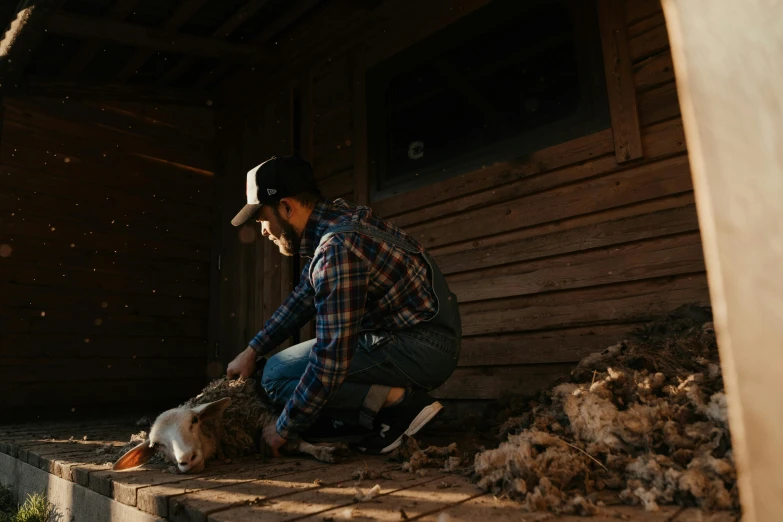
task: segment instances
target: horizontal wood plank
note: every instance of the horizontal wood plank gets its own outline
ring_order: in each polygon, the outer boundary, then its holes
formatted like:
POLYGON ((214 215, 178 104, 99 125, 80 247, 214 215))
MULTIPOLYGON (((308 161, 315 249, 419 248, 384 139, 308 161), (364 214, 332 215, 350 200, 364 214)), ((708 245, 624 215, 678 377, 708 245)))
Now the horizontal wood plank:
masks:
POLYGON ((206 383, 203 377, 184 377, 169 376, 163 379, 125 380, 94 380, 90 383, 76 382, 59 384, 54 388, 49 382, 13 383, 0 379, 0 392, 6 397, 3 406, 9 408, 30 407, 90 407, 116 403, 131 403, 171 401, 175 407, 174 401, 184 400, 198 393, 206 383))
MULTIPOLYGON (((8 133, 4 138, 4 146, 0 152, 0 162, 3 166, 21 168, 35 173, 67 178, 71 181, 90 186, 103 186, 124 189, 131 201, 143 200, 151 195, 172 202, 177 209, 182 203, 202 209, 212 208, 213 202, 210 196, 214 188, 215 180, 213 176, 172 165, 149 160, 132 154, 115 153, 105 147, 102 151, 77 150, 69 149, 56 140, 49 137, 42 140, 37 137, 8 133), (124 174, 107 176, 107 172, 124 174)), ((193 209, 189 217, 197 223, 208 223, 193 209)))
POLYGON ((313 130, 313 145, 316 150, 329 150, 339 145, 345 145, 353 139, 353 121, 352 108, 351 104, 344 104, 336 107, 329 112, 317 111, 313 118, 312 124, 313 130))
POLYGON ((536 229, 528 229, 526 234, 519 234, 500 243, 482 244, 474 248, 437 253, 436 258, 439 266, 446 275, 472 270, 485 269, 533 259, 571 253, 641 240, 663 235, 684 233, 698 230, 698 221, 692 196, 654 201, 648 205, 623 208, 625 216, 614 219, 605 214, 590 215, 590 223, 578 218, 554 227, 547 227, 535 234, 536 229))
POLYGON ((389 218, 418 209, 427 207, 476 192, 515 182, 524 178, 597 157, 614 151, 614 145, 611 130, 606 130, 538 151, 514 161, 496 164, 477 171, 395 196, 372 202, 372 207, 377 214, 385 218, 389 218))
POLYGON ((323 195, 328 198, 333 199, 345 193, 353 191, 354 181, 354 172, 353 169, 337 173, 325 179, 318 182, 319 187, 323 195))
POLYGON ((209 245, 200 245, 181 240, 172 235, 168 237, 164 231, 152 237, 127 225, 120 216, 110 220, 106 218, 103 224, 76 223, 39 217, 33 214, 27 215, 20 213, 20 215, 11 217, 2 224, 4 235, 12 240, 16 237, 39 240, 43 243, 49 241, 66 249, 78 242, 83 248, 109 250, 120 252, 147 252, 151 255, 157 254, 205 262, 209 261, 209 245))
POLYGON ((1 332, 0 337, 0 358, 27 358, 31 359, 55 357, 72 359, 91 358, 137 359, 180 358, 206 359, 208 350, 206 339, 200 339, 152 336, 116 336, 100 333, 92 335, 88 338, 80 334, 45 334, 11 333, 1 332))
POLYGON ((557 379, 566 375, 574 365, 570 364, 546 364, 539 365, 457 368, 447 382, 430 393, 436 398, 453 399, 495 399, 505 396, 514 396, 534 394, 547 387, 557 379))
POLYGON ((176 318, 163 318, 139 315, 125 315, 113 313, 103 318, 98 325, 92 315, 86 315, 79 311, 53 309, 46 311, 15 309, 1 309, 3 314, 0 323, 4 332, 22 334, 75 334, 82 335, 84 339, 89 339, 93 334, 101 335, 140 336, 147 337, 158 335, 163 339, 173 337, 199 339, 206 338, 207 328, 206 322, 202 319, 176 318))
POLYGON ((662 12, 662 9, 660 0, 625 0, 625 20, 628 25, 632 25, 651 16, 662 12))
POLYGON ((607 325, 526 333, 469 337, 463 338, 459 362, 459 366, 492 366, 526 364, 567 363, 577 362, 591 353, 602 350, 627 338, 637 323, 622 324, 607 325))
POLYGON ((668 82, 674 79, 674 70, 670 51, 666 50, 642 61, 635 65, 633 74, 635 87, 639 90, 646 90, 656 86, 662 83, 668 82))
POLYGON ((172 104, 157 103, 153 104, 126 99, 109 101, 97 100, 84 100, 82 103, 107 111, 115 112, 126 117, 136 119, 150 124, 163 126, 178 132, 185 136, 189 136, 201 140, 213 140, 216 135, 215 115, 213 110, 207 104, 208 99, 204 99, 201 107, 191 107, 172 104))
POLYGON ((537 194, 485 207, 409 228, 409 232, 427 247, 432 247, 469 240, 486 235, 488 230, 499 233, 608 209, 692 190, 687 157, 680 156, 640 166, 537 194))
POLYGON ((464 335, 483 335, 555 328, 573 327, 622 322, 635 322, 648 321, 681 305, 692 303, 709 305, 709 295, 705 274, 694 274, 680 277, 672 277, 606 286, 512 298, 467 303, 460 306, 464 335))
POLYGON ((186 145, 179 147, 167 146, 159 141, 111 127, 64 120, 55 116, 39 113, 17 112, 11 109, 7 109, 4 126, 10 132, 26 133, 33 136, 45 136, 56 139, 69 146, 75 151, 86 149, 103 148, 103 150, 130 152, 166 160, 172 163, 184 165, 210 173, 214 172, 215 164, 211 147, 198 148, 186 145), (80 140, 88 140, 81 144, 80 140))
POLYGON ((667 119, 673 118, 680 115, 680 108, 678 95, 675 81, 670 81, 640 93, 638 98, 639 102, 639 114, 643 125, 649 125, 667 119))
MULTIPOLYGON (((176 296, 166 296, 163 292, 152 294, 125 293, 113 292, 101 289, 80 288, 75 292, 68 288, 13 284, 8 283, 1 287, 4 292, 0 304, 4 308, 12 308, 40 310, 72 310, 92 313, 96 320, 113 313, 125 313, 137 315, 148 315, 158 317, 182 317, 206 319, 208 314, 208 301, 204 299, 199 300, 176 296)), ((12 274, 13 270, 8 269, 5 274, 12 274)))
POLYGON ((53 387, 65 382, 82 382, 89 383, 102 380, 127 380, 162 379, 176 375, 181 378, 187 376, 201 377, 205 372, 205 360, 200 358, 174 358, 138 359, 99 357, 75 361, 72 359, 55 356, 40 359, 31 367, 29 359, 21 358, 0 358, 0 374, 5 375, 6 382, 19 383, 50 382, 53 387))
POLYGON ((513 183, 495 187, 441 203, 433 204, 427 207, 402 215, 391 218, 395 224, 401 227, 407 227, 454 215, 461 215, 474 210, 485 208, 490 205, 540 193, 575 182, 611 172, 617 169, 617 163, 614 155, 607 155, 592 160, 530 176, 525 177, 513 183))
POLYGON ((24 265, 35 264, 42 268, 56 270, 62 268, 79 270, 98 271, 115 274, 146 273, 159 273, 182 277, 186 280, 197 279, 205 279, 210 269, 209 263, 181 258, 156 255, 154 251, 129 252, 115 253, 109 245, 102 250, 88 248, 80 242, 71 247, 64 242, 48 240, 44 242, 39 239, 17 238, 6 239, 11 250, 3 261, 9 269, 18 264, 24 265))
POLYGON ((120 274, 101 272, 94 270, 67 269, 63 268, 58 269, 44 268, 32 265, 15 265, 4 270, 4 276, 9 284, 9 290, 15 290, 23 294, 27 286, 57 288, 61 291, 94 290, 102 290, 125 293, 133 293, 152 297, 157 295, 174 297, 183 296, 187 298, 206 300, 209 294, 209 279, 187 279, 171 274, 163 274, 152 272, 137 274, 120 274))
POLYGON ((570 255, 544 259, 458 275, 449 279, 449 287, 457 296, 460 303, 572 289, 659 277, 700 272, 705 270, 699 234, 686 234, 631 243, 608 248, 578 252, 570 255))
POLYGON ((32 223, 61 224, 66 223, 72 227, 87 229, 94 233, 110 233, 119 237, 130 235, 143 235, 154 241, 164 240, 173 244, 193 245, 208 249, 210 232, 208 227, 199 228, 192 223, 188 226, 181 222, 167 222, 154 215, 154 205, 149 213, 127 206, 123 209, 103 204, 101 198, 81 197, 79 202, 65 201, 52 195, 42 194, 35 190, 21 190, 14 186, 7 187, 0 183, 0 189, 7 189, 0 193, 0 208, 6 209, 17 222, 23 219, 32 223), (107 219, 108 215, 119 215, 119 219, 107 219), (65 206, 72 207, 66 212, 62 212, 65 206))
POLYGON ((650 159, 654 159, 687 151, 687 148, 682 120, 677 118, 667 120, 645 127, 642 134, 643 144, 646 157, 650 159))
POLYGON ((340 146, 340 148, 332 147, 325 151, 315 151, 314 159, 312 161, 312 165, 316 178, 320 180, 328 177, 338 172, 342 172, 352 168, 355 154, 352 146, 340 146))
POLYGON ((140 118, 131 112, 112 110, 109 104, 96 105, 72 101, 68 99, 58 99, 42 97, 29 97, 4 100, 8 118, 34 121, 39 113, 55 115, 57 120, 62 120, 63 124, 70 122, 91 126, 144 140, 154 140, 176 148, 193 148, 194 155, 202 154, 212 149, 211 137, 204 138, 186 135, 179 129, 148 118, 140 118), (204 149, 198 151, 197 146, 204 149))
POLYGON ((628 27, 629 41, 629 50, 632 62, 636 63, 649 57, 669 49, 669 43, 667 30, 664 18, 662 12, 634 26, 628 27))

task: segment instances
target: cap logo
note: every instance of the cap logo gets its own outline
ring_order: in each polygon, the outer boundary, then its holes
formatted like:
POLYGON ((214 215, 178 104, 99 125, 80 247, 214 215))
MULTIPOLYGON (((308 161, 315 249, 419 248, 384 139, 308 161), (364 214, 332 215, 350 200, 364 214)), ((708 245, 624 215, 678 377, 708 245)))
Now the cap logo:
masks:
POLYGON ((274 189, 267 189, 267 192, 270 196, 278 192, 274 189))

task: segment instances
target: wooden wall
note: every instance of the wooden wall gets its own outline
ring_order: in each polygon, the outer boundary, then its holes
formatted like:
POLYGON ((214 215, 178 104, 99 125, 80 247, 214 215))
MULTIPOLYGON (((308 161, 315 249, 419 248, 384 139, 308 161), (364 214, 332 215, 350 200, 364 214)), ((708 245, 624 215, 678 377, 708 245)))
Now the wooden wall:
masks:
POLYGON ((213 114, 207 109, 114 102, 81 102, 63 98, 4 99, 0 156, 0 384, 0 408, 48 406, 71 408, 115 403, 152 402, 172 405, 202 388, 206 372, 212 238, 215 158, 213 114))
MULTIPOLYGON (((638 324, 687 302, 709 303, 700 236, 664 18, 658 0, 627 0, 623 6, 644 157, 618 164, 612 128, 543 150, 516 161, 500 164, 369 204, 379 216, 389 218, 417 237, 434 254, 460 300, 465 338, 459 367, 452 379, 435 392, 439 398, 473 401, 498 398, 504 393, 523 393, 541 388, 573 366, 580 358, 619 339, 638 324)), ((463 0, 448 4, 389 0, 372 9, 341 14, 341 6, 328 3, 279 40, 289 42, 282 50, 289 66, 285 72, 267 79, 284 91, 300 89, 303 94, 303 151, 310 158, 328 196, 367 201, 363 70, 488 2, 463 0), (416 20, 405 18, 415 8, 416 20)), ((277 103, 256 91, 248 92, 252 72, 223 87, 236 105, 222 115, 225 134, 240 133, 254 99, 263 99, 261 106, 277 103)), ((257 304, 251 317, 228 335, 239 334, 233 345, 243 346, 268 317, 257 304)), ((259 275, 259 256, 254 270, 249 256, 227 289, 246 288, 246 281, 276 282, 259 275)), ((238 199, 223 220, 227 219, 241 201, 244 172, 225 171, 224 189, 238 199)), ((243 308, 241 299, 233 299, 238 314, 243 308)))

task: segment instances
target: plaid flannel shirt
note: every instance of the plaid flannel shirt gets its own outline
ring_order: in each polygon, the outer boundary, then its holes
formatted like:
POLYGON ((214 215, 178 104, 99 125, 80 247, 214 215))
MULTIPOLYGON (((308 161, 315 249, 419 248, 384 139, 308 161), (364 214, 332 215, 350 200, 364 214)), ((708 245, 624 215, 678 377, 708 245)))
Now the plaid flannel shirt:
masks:
POLYGON ((332 202, 323 199, 316 205, 303 232, 299 253, 307 260, 299 284, 249 344, 260 354, 267 354, 316 315, 316 342, 311 352, 309 363, 294 392, 277 421, 276 430, 284 439, 300 433, 311 425, 316 416, 342 384, 346 376, 362 330, 406 328, 433 317, 436 311, 436 300, 427 263, 422 256, 414 255, 386 242, 362 234, 339 233, 330 237, 318 248, 322 236, 332 226, 357 222, 417 245, 416 241, 392 224, 373 215, 369 207, 353 207, 340 198, 332 202))

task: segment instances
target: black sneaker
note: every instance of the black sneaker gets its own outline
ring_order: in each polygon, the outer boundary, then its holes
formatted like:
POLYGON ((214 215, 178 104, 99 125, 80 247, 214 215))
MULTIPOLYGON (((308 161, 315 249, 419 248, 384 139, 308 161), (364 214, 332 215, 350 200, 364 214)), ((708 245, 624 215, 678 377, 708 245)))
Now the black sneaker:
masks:
POLYGON ((424 391, 408 389, 402 402, 398 405, 382 409, 376 416, 373 433, 357 443, 357 449, 362 452, 373 454, 382 454, 390 452, 398 447, 403 439, 403 435, 412 436, 419 431, 439 413, 443 406, 424 391))
POLYGON ((341 420, 333 419, 326 415, 320 415, 311 426, 299 436, 304 440, 312 443, 321 442, 357 442, 373 432, 361 426, 348 423, 341 420))

